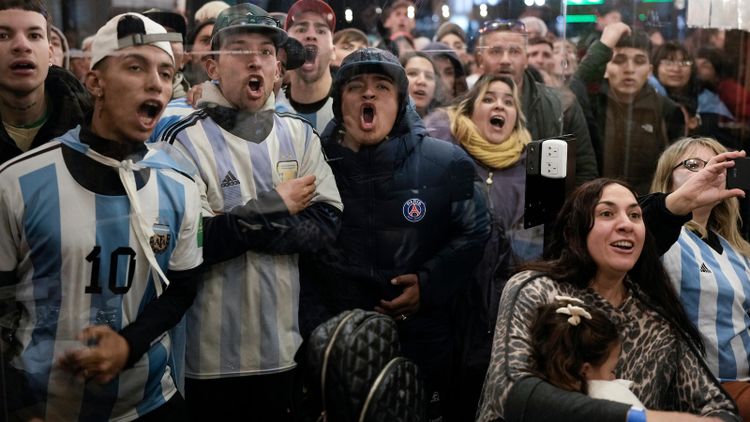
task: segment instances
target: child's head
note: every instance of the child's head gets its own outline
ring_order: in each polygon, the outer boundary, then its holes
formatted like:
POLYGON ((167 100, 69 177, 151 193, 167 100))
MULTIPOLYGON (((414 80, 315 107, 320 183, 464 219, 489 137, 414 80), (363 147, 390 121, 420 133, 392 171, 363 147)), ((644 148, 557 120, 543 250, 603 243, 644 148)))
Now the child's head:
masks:
POLYGON ((557 296, 555 302, 539 307, 537 317, 532 327, 533 359, 535 370, 553 385, 567 390, 587 393, 587 381, 597 379, 614 380, 614 371, 620 351, 620 341, 617 329, 604 313, 595 309, 584 309, 583 304, 579 299, 557 296))

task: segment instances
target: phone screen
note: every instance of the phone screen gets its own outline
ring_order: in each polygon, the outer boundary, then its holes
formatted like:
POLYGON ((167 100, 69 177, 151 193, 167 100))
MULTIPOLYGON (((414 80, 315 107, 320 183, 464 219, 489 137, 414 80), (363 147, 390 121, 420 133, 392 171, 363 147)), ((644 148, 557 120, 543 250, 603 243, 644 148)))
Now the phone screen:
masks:
POLYGON ((750 158, 745 157, 735 159, 735 166, 731 168, 727 169, 726 187, 729 189, 738 188, 745 190, 750 190, 750 158))

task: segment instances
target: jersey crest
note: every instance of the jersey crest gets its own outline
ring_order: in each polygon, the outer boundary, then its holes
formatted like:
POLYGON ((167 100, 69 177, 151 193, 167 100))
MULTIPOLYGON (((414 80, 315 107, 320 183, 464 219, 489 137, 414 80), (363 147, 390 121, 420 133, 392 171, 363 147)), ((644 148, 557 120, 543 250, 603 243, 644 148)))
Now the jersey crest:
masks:
POLYGON ((156 224, 153 226, 154 234, 150 239, 149 242, 154 254, 158 254, 162 253, 167 250, 171 239, 171 236, 168 225, 160 224, 156 224))

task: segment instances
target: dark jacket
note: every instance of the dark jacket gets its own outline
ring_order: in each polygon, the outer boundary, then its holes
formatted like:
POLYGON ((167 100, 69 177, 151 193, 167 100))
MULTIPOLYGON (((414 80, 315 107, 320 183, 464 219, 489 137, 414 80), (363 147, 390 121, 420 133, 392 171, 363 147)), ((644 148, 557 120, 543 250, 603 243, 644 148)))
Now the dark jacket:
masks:
POLYGON ((648 192, 658 158, 663 150, 672 142, 684 134, 684 117, 678 106, 668 98, 660 95, 647 83, 643 87, 631 104, 619 102, 613 95, 604 79, 605 68, 613 53, 611 49, 598 40, 590 48, 574 77, 587 85, 590 102, 600 132, 598 137, 602 143, 595 146, 602 176, 621 178, 630 183, 642 194, 648 192))
MULTIPOLYGON (((71 73, 64 69, 56 66, 51 66, 45 82, 45 92, 48 102, 48 109, 49 115, 46 123, 42 126, 31 144, 31 149, 39 146, 68 131, 78 125, 84 123, 87 114, 91 108, 89 96, 82 85, 71 73)), ((22 153, 14 141, 5 130, 4 126, 0 125, 0 164, 22 153)))
POLYGON ((420 286, 420 314, 444 308, 463 283, 479 259, 490 230, 489 217, 482 189, 476 177, 472 161, 463 150, 451 144, 428 137, 422 123, 413 107, 409 107, 388 138, 380 144, 354 152, 338 143, 339 125, 335 118, 322 135, 323 147, 332 169, 344 204, 341 232, 335 245, 316 255, 313 263, 320 275, 315 284, 302 287, 303 295, 307 287, 314 288, 321 294, 319 307, 325 307, 326 315, 311 321, 310 328, 341 311, 358 307, 370 310, 382 299, 391 299, 401 294, 401 289, 391 285, 390 280, 396 276, 411 273, 418 274, 420 286), (415 214, 407 219, 412 204, 417 206, 415 214))
POLYGON ((428 390, 447 388, 453 345, 453 301, 468 287, 470 275, 481 257, 490 229, 489 215, 480 183, 476 177, 472 161, 463 150, 451 144, 428 137, 416 111, 410 106, 398 121, 390 136, 377 145, 362 148, 357 153, 339 144, 339 122, 334 118, 322 136, 323 147, 335 176, 344 207, 341 232, 334 245, 314 255, 302 255, 300 265, 301 281, 300 315, 301 331, 305 337, 315 326, 343 310, 357 308, 372 310, 382 299, 390 300, 401 294, 402 289, 389 281, 399 275, 414 273, 418 275, 420 294, 420 310, 398 325, 403 354, 416 362, 426 380, 428 390))
MULTIPOLYGON (((489 358, 489 348, 491 341, 491 331, 494 327, 500 295, 504 285, 510 275, 509 268, 513 260, 510 240, 512 239, 514 229, 522 230, 525 201, 526 171, 525 151, 518 162, 504 169, 490 169, 478 161, 474 161, 474 165, 488 198, 488 205, 493 230, 489 240, 486 244, 482 259, 474 270, 471 301, 472 312, 479 317, 481 332, 485 334, 487 362, 489 358), (489 330, 489 338, 486 337, 489 330), (487 180, 493 182, 488 184, 487 180)), ((451 121, 447 111, 439 109, 425 118, 425 124, 430 135, 460 146, 460 141, 455 139, 451 131, 451 121)), ((472 352, 478 351, 476 346, 472 352)))
MULTIPOLYGON (((456 305, 457 347, 455 352, 456 372, 453 382, 458 403, 454 404, 453 420, 470 420, 474 418, 483 380, 489 364, 494 329, 501 293, 508 278, 513 256, 512 243, 515 230, 522 231, 526 180, 526 156, 525 151, 517 163, 503 169, 490 169, 478 161, 474 161, 475 167, 487 195, 492 227, 491 235, 485 246, 481 260, 475 267, 467 290, 456 305)), ((455 139, 451 130, 451 121, 446 110, 438 109, 424 120, 430 135, 460 146, 460 141, 455 139)), ((542 236, 538 236, 540 255, 542 236)))
POLYGON ((528 70, 524 75, 524 79, 521 97, 523 112, 526 118, 528 128, 534 140, 556 137, 561 135, 570 134, 574 135, 576 142, 575 182, 579 185, 598 176, 596 157, 592 145, 583 111, 574 96, 565 96, 559 91, 555 89, 534 81, 528 70))

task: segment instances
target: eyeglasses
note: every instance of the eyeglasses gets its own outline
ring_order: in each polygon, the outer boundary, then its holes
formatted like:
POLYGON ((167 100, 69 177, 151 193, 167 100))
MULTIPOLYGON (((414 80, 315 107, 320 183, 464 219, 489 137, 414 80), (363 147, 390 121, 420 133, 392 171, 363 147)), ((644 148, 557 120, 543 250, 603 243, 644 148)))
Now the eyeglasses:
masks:
POLYGON ((494 19, 496 20, 485 21, 480 28, 478 32, 482 35, 493 32, 503 31, 527 34, 525 24, 521 21, 517 20, 501 19, 494 19))
POLYGON ((689 60, 678 61, 670 60, 662 60, 659 64, 669 67, 688 67, 692 66, 693 62, 689 60))
POLYGON ((707 161, 705 161, 699 158, 688 158, 677 165, 673 169, 673 171, 682 166, 683 166, 688 170, 692 172, 697 172, 702 169, 707 165, 707 161))

